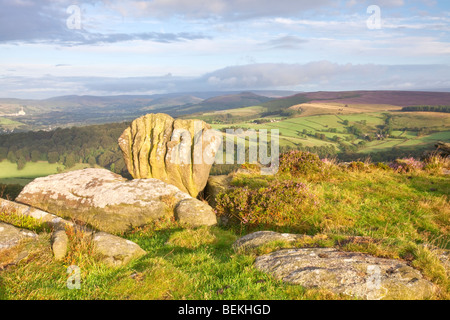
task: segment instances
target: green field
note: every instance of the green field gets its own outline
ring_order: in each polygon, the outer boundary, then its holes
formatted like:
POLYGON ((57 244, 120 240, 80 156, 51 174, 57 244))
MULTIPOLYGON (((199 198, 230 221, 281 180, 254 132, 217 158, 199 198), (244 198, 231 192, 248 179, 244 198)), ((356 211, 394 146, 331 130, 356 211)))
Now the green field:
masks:
POLYGON ((280 146, 299 147, 315 147, 332 146, 339 151, 340 145, 335 138, 339 138, 341 144, 358 147, 358 152, 363 155, 375 152, 385 152, 395 147, 400 148, 428 147, 439 141, 450 141, 450 116, 442 113, 428 113, 400 112, 396 111, 388 113, 381 112, 339 114, 324 114, 308 116, 274 117, 269 116, 265 118, 267 122, 259 124, 247 118, 250 112, 259 112, 261 107, 250 107, 238 109, 220 111, 224 114, 229 112, 236 120, 242 117, 242 121, 233 121, 232 125, 222 124, 213 124, 214 129, 223 130, 231 127, 236 128, 262 130, 278 129, 280 133, 280 146), (359 145, 364 139, 356 137, 347 130, 351 126, 356 126, 365 134, 369 134, 376 138, 371 141, 365 141, 363 148, 359 145), (391 118, 390 123, 393 130, 390 137, 377 138, 380 128, 386 125, 386 114, 390 114, 391 118), (316 134, 322 135, 321 140, 316 134), (426 130, 420 133, 419 130, 426 130))
POLYGON ((28 162, 22 170, 17 170, 17 164, 9 162, 8 160, 3 160, 5 161, 0 162, 0 181, 4 180, 19 179, 32 179, 57 173, 57 168, 63 166, 59 164, 51 164, 47 162, 43 161, 35 162, 28 162))
POLYGON ((0 117, 0 130, 3 129, 11 130, 23 125, 23 123, 13 120, 12 120, 8 118, 0 117))

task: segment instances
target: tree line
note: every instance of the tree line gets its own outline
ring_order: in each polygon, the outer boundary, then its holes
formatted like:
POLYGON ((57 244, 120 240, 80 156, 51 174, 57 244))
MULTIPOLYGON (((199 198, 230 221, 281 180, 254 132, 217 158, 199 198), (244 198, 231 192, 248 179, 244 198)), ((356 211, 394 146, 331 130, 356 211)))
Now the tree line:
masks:
POLYGON ((421 106, 412 106, 404 107, 403 106, 402 111, 408 112, 406 111, 413 112, 437 112, 450 113, 450 106, 438 105, 440 106, 432 106, 425 105, 421 106))
POLYGON ((44 131, 17 133, 4 135, 0 135, 0 162, 6 159, 17 164, 18 169, 22 169, 27 162, 47 161, 50 163, 61 163, 67 168, 71 168, 77 163, 87 163, 92 166, 97 165, 107 168, 114 172, 119 173, 126 171, 126 166, 121 153, 118 143, 118 139, 122 133, 129 125, 129 123, 111 123, 113 124, 96 125, 81 127, 66 128, 64 129, 59 128, 53 131, 44 131))

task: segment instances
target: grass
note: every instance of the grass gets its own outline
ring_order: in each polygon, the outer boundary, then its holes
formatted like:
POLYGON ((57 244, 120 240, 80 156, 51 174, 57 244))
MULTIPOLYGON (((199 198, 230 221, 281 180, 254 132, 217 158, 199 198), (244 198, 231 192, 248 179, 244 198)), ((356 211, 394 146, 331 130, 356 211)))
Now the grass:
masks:
MULTIPOLYGON (((148 253, 124 267, 112 268, 105 265, 92 255, 90 243, 82 234, 70 233, 71 245, 68 256, 61 262, 53 261, 50 246, 50 230, 39 230, 39 240, 34 242, 24 242, 17 248, 4 251, 0 256, 0 299, 193 299, 200 300, 243 299, 250 300, 343 299, 326 291, 309 290, 299 286, 286 284, 256 270, 253 266, 255 256, 285 247, 338 247, 343 250, 362 252, 381 257, 405 260, 424 274, 426 278, 435 283, 441 290, 436 299, 450 299, 450 287, 448 275, 433 248, 450 249, 450 208, 449 201, 450 179, 439 173, 430 173, 421 170, 406 174, 398 173, 366 164, 358 170, 346 170, 332 164, 327 164, 327 170, 314 170, 303 174, 299 171, 287 171, 271 177, 239 175, 232 180, 233 188, 250 188, 256 190, 270 186, 272 182, 291 181, 304 184, 309 192, 314 194, 314 204, 306 201, 301 209, 302 215, 295 214, 296 210, 288 211, 282 216, 275 215, 263 225, 249 225, 244 223, 227 226, 203 227, 195 229, 185 229, 170 219, 160 220, 144 227, 137 228, 123 236, 136 243, 148 253), (300 230, 313 237, 303 239, 293 244, 273 243, 251 252, 237 253, 232 250, 232 243, 241 236, 255 230, 273 230, 283 232, 291 232, 300 230), (81 271, 81 290, 69 290, 66 285, 68 277, 67 270, 68 265, 78 265, 81 271), (1 268, 15 255, 24 250, 28 252, 27 257, 18 263, 1 268)), ((33 223, 2 214, 0 220, 20 226, 28 226, 33 223)), ((302 206, 302 202, 291 204, 302 206)))
POLYGON ((45 161, 31 162, 27 162, 25 166, 22 170, 17 170, 17 164, 9 162, 8 160, 3 160, 0 164, 0 179, 32 179, 57 173, 57 168, 62 166, 59 163, 51 164, 45 161))

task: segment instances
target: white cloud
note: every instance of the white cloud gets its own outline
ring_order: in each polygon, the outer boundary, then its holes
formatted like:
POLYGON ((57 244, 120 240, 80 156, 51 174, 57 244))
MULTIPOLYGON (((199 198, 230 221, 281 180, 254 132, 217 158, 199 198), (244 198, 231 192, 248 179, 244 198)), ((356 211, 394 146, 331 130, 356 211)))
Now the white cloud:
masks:
POLYGON ((0 97, 37 98, 46 98, 58 95, 75 94, 90 94, 103 95, 126 94, 142 94, 170 92, 187 92, 266 89, 286 89, 304 91, 348 90, 411 90, 432 89, 437 90, 450 88, 450 65, 387 65, 365 64, 339 64, 326 61, 318 61, 304 64, 294 64, 272 63, 231 66, 208 73, 200 77, 179 77, 175 76, 141 77, 66 77, 62 76, 28 77, 0 76, 0 97))

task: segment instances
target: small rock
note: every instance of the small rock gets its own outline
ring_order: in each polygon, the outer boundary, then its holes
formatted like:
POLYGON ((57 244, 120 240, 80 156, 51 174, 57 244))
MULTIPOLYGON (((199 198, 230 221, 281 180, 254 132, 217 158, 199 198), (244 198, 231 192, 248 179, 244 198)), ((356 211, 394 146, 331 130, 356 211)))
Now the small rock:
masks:
POLYGON ((204 191, 205 195, 206 198, 209 204, 214 207, 216 204, 216 199, 217 195, 221 193, 226 191, 230 187, 229 184, 232 178, 232 176, 228 175, 221 175, 219 176, 210 176, 208 179, 207 184, 204 191))
POLYGON ((181 200, 175 208, 175 217, 180 223, 189 225, 193 227, 204 226, 211 226, 217 224, 217 219, 215 214, 212 208, 207 204, 197 199, 191 199, 181 200))
POLYGON ((69 240, 65 230, 60 229, 62 230, 57 230, 53 232, 52 237, 52 249, 56 260, 62 260, 66 255, 68 250, 69 240))
POLYGON ((270 231, 259 231, 247 235, 242 237, 236 241, 233 245, 233 249, 236 251, 244 251, 262 246, 271 242, 278 241, 290 242, 294 242, 306 236, 302 235, 290 234, 285 233, 281 233, 270 231))
POLYGON ((19 244, 20 240, 28 238, 32 238, 34 239, 38 236, 34 232, 24 229, 18 228, 6 223, 0 222, 0 250, 5 249, 9 249, 19 244))
POLYGON ((102 259, 102 261, 111 266, 121 266, 126 264, 132 260, 141 257, 147 253, 135 243, 129 240, 103 232, 98 232, 93 234, 94 249, 94 253, 99 255, 102 259))

